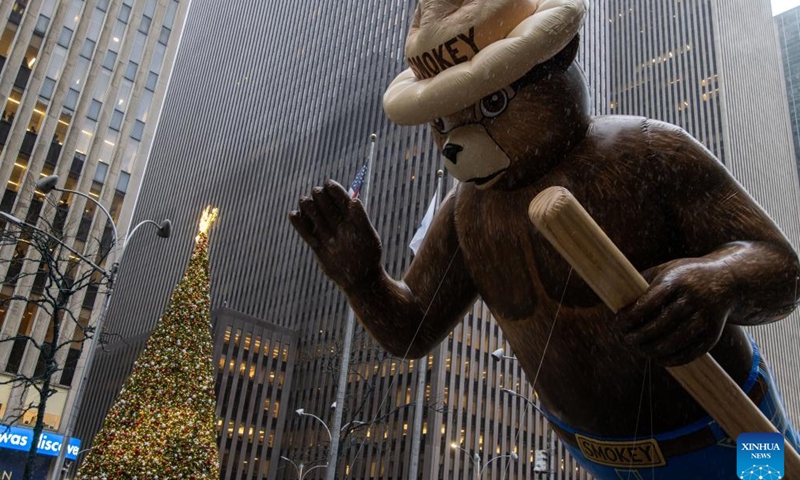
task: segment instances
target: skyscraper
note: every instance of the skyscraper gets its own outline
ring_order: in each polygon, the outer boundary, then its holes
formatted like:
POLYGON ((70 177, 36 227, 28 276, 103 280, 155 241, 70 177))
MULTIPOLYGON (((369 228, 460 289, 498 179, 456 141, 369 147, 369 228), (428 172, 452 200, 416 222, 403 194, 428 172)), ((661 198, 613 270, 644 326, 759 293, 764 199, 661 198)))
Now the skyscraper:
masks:
POLYGON ((800 120, 800 8, 794 8, 775 17, 783 64, 783 69, 786 85, 793 138, 793 143, 798 169, 800 169, 800 125, 797 124, 800 120))
MULTIPOLYGON (((0 123, 0 184, 3 188, 0 210, 35 224, 39 218, 65 226, 65 236, 80 253, 91 238, 104 238, 110 243, 110 227, 104 214, 91 202, 69 194, 49 196, 59 204, 55 212, 43 207, 46 198, 33 190, 36 179, 50 175, 59 175, 58 187, 77 190, 100 202, 121 227, 130 221, 171 68, 189 2, 173 0, 4 0, 0 5, 0 96, 3 100, 0 123)), ((26 280, 17 281, 16 272, 4 261, 0 294, 0 338, 13 339, 19 335, 30 335, 36 342, 53 342, 48 333, 49 314, 20 302, 7 302, 12 295, 27 297, 36 287, 26 280)), ((18 413, 27 392, 6 382, 12 374, 33 374, 40 354, 25 337, 0 342, 0 421, 9 421, 18 413)), ((62 368, 54 377, 56 393, 48 402, 45 420, 46 428, 56 431, 64 428, 64 418, 71 407, 86 351, 76 343, 60 360, 62 368)), ((103 299, 96 288, 88 288, 79 295, 74 313, 83 328, 95 322, 103 299)), ((2 247, 0 258, 30 258, 33 252, 23 242, 2 247)), ((21 423, 32 423, 35 411, 25 412, 21 423)), ((78 330, 72 323, 66 335, 78 330)))
MULTIPOLYGON (((321 478, 329 437, 346 306, 343 295, 322 276, 310 253, 290 229, 285 217, 299 197, 329 177, 348 184, 367 160, 370 133, 378 134, 368 195, 370 215, 383 240, 385 268, 397 277, 412 258, 407 246, 433 192, 439 161, 427 127, 399 127, 388 123, 381 110, 382 91, 404 66, 403 44, 414 6, 398 0, 357 2, 217 2, 193 0, 134 219, 170 217, 177 228, 168 248, 153 249, 143 241, 130 247, 107 326, 108 337, 117 339, 99 359, 81 433, 88 439, 98 428, 118 385, 159 316, 188 255, 197 215, 207 203, 221 208, 211 254, 213 306, 247 318, 252 332, 263 329, 256 348, 257 333, 236 340, 234 320, 216 316, 219 347, 229 353, 216 359, 221 386, 237 373, 246 384, 251 366, 266 358, 262 342, 274 332, 295 331, 298 343, 283 339, 293 376, 284 378, 279 407, 251 401, 262 417, 277 416, 273 424, 245 420, 234 389, 220 390, 219 425, 224 478, 296 478, 293 465, 320 466, 309 478, 321 478), (234 362, 230 338, 239 349, 234 362)), ((524 399, 502 392, 502 387, 535 401, 533 392, 513 357, 487 309, 479 302, 437 351, 418 361, 389 357, 358 327, 345 401, 342 439, 338 466, 339 478, 408 478, 415 435, 413 421, 417 375, 426 374, 419 478, 467 478, 495 457, 486 472, 493 478, 539 478, 533 471, 534 450, 550 451, 554 478, 587 478, 558 445, 552 450, 546 424, 524 399), (504 347, 498 361, 489 353, 504 347)), ((683 26, 665 48, 656 41, 666 29, 678 29, 665 1, 651 2, 633 14, 640 3, 618 1, 595 2, 584 32, 581 56, 598 112, 643 114, 679 123, 684 119, 662 115, 651 103, 671 104, 676 94, 656 90, 653 77, 637 78, 637 66, 672 53, 710 48, 720 57, 723 51, 712 39, 729 14, 708 0, 685 0, 677 6, 683 26)), ((684 108, 685 127, 704 140, 729 145, 744 122, 723 119, 722 109, 702 114, 721 126, 693 132, 701 113, 684 108)), ((724 62, 716 73, 723 78, 754 74, 724 62)), ((701 89, 703 77, 674 83, 687 92, 701 89)), ((743 152, 722 155, 728 165, 748 164, 743 152)), ((737 12, 743 19, 767 5, 763 3, 737 12)), ((254 381, 251 391, 268 391, 267 384, 254 381)), ((777 166, 780 150, 763 162, 777 166)), ((770 45, 746 47, 747 55, 770 45)))

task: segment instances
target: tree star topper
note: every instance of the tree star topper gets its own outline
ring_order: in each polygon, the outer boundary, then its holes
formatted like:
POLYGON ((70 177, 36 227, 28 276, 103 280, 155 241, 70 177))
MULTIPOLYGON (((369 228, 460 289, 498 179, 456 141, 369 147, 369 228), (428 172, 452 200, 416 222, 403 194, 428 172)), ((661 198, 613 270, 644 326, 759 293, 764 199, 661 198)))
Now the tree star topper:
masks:
POLYGON ((209 205, 203 211, 199 225, 198 232, 198 236, 196 237, 196 241, 199 241, 201 235, 207 235, 218 216, 219 208, 213 206, 213 208, 209 205))

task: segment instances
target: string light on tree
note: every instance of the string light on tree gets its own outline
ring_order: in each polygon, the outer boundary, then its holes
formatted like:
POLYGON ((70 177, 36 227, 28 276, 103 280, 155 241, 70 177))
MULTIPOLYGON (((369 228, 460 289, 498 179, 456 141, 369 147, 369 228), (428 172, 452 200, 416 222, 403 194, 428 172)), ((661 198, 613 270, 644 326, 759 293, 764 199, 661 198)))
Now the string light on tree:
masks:
POLYGON ((109 415, 77 477, 82 480, 159 479, 216 480, 219 476, 219 462, 215 428, 216 412, 215 378, 212 357, 213 346, 210 325, 210 284, 208 252, 208 233, 218 214, 218 209, 209 207, 203 212, 194 250, 183 277, 173 292, 165 312, 153 332, 109 415))

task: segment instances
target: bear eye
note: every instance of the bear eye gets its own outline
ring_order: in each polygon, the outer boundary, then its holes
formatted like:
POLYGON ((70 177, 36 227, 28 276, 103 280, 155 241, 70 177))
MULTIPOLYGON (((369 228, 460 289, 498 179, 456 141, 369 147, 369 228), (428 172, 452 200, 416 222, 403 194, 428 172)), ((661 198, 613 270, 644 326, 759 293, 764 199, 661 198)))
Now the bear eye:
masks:
POLYGON ((508 105, 508 96, 504 90, 500 90, 485 97, 479 102, 481 112, 485 118, 493 118, 504 112, 508 105))
POLYGON ((443 118, 435 118, 432 122, 431 121, 432 125, 438 132, 443 134, 448 132, 452 127, 450 123, 443 118))

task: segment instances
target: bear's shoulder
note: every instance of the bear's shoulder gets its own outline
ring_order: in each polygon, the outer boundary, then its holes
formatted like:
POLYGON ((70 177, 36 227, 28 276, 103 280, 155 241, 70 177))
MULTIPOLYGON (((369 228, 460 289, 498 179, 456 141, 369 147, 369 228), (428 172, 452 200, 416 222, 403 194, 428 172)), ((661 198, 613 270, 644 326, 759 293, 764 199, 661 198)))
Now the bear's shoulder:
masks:
POLYGON ((574 148, 564 164, 567 176, 571 178, 580 177, 584 174, 599 174, 613 177, 617 182, 626 180, 641 182, 653 174, 663 181, 670 179, 678 179, 684 176, 704 172, 721 172, 725 168, 708 149, 679 126, 643 117, 614 115, 595 117, 584 139, 574 148), (662 175, 667 172, 671 172, 669 178, 662 175))
POLYGON ((682 128, 676 125, 661 121, 638 116, 611 115, 594 117, 585 139, 580 146, 583 151, 592 150, 604 153, 610 151, 629 155, 645 153, 649 157, 664 157, 682 153, 688 150, 695 150, 704 156, 713 158, 713 154, 682 128))

